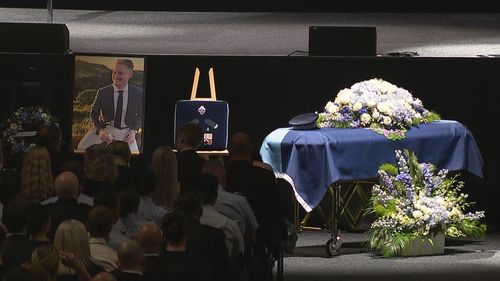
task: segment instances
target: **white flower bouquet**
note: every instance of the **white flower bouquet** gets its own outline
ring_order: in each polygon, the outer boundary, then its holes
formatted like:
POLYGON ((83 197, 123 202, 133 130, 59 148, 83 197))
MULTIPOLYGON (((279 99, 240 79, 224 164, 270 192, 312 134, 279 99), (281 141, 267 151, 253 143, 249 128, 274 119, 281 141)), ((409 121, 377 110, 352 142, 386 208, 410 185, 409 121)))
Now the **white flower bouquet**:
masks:
POLYGON ((330 101, 325 105, 324 112, 319 114, 317 125, 320 128, 330 127, 343 128, 353 128, 366 127, 384 135, 388 138, 394 140, 405 138, 405 133, 412 125, 416 125, 433 121, 440 119, 439 115, 424 108, 422 101, 414 97, 406 90, 381 79, 372 79, 357 83, 348 88, 341 90, 333 101, 330 101))
POLYGON ((368 212, 375 214, 378 218, 372 224, 368 234, 368 240, 370 248, 378 250, 386 257, 399 256, 409 244, 411 240, 424 238, 428 239, 432 236, 440 232, 450 237, 456 237, 479 238, 483 237, 487 227, 479 221, 484 217, 484 212, 465 213, 465 209, 473 204, 467 202, 467 195, 460 192, 464 182, 457 180, 457 176, 449 177, 447 170, 437 171, 434 165, 426 163, 419 163, 415 155, 409 149, 403 152, 396 150, 397 166, 390 164, 382 164, 379 169, 379 184, 373 186, 368 212))

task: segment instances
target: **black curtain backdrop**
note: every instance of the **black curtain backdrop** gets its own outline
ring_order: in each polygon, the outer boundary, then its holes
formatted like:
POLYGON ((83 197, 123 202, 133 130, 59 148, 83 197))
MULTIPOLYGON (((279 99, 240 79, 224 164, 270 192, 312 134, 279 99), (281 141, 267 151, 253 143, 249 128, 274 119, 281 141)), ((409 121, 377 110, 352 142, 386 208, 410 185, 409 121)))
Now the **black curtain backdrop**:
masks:
MULTIPOLYGON (((230 134, 239 131, 246 131, 259 143, 274 129, 286 126, 289 119, 298 114, 322 110, 327 101, 335 96, 339 90, 366 79, 380 78, 407 89, 424 102, 424 106, 441 114, 443 119, 456 120, 467 126, 475 136, 484 160, 484 181, 466 174, 468 184, 465 191, 471 194, 472 200, 478 201, 477 209, 486 209, 489 220, 493 225, 499 224, 500 210, 496 201, 500 194, 496 166, 500 154, 495 136, 499 100, 497 76, 500 71, 500 58, 425 58, 421 57, 405 58, 383 57, 306 57, 248 56, 162 56, 146 56, 145 85, 144 155, 134 158, 134 162, 148 163, 155 148, 162 144, 173 145, 175 101, 190 98, 195 66, 201 69, 199 96, 209 97, 208 70, 210 66, 214 68, 218 99, 228 101, 230 109, 229 128, 230 134)), ((66 143, 70 144, 72 101, 74 70, 74 55, 0 54, 0 115, 4 118, 12 108, 12 99, 23 89, 18 87, 27 79, 27 69, 32 65, 37 71, 35 77, 52 88, 49 105, 54 113, 61 119, 66 143)))
POLYGON ((173 125, 175 102, 181 99, 188 99, 191 91, 194 68, 199 66, 202 71, 199 90, 202 95, 209 96, 207 72, 209 67, 214 67, 218 99, 229 101, 230 111, 230 133, 246 130, 259 144, 273 129, 286 126, 289 119, 300 113, 320 111, 328 100, 334 97, 339 90, 366 79, 381 78, 407 89, 422 100, 425 106, 440 113, 443 119, 456 120, 467 126, 475 136, 484 160, 484 180, 465 174, 467 185, 464 191, 471 195, 471 200, 479 202, 475 208, 488 210, 488 220, 494 224, 500 214, 500 210, 495 203, 498 196, 498 177, 494 166, 499 154, 494 135, 495 121, 494 111, 499 103, 497 78, 500 68, 500 60, 479 58, 449 58, 335 57, 226 57, 201 56, 152 56, 147 59, 146 76, 145 149, 144 160, 148 160, 155 147, 162 144, 173 145, 173 125))
POLYGON ((74 84, 74 71, 75 57, 72 53, 62 54, 6 53, 0 53, 0 121, 4 120, 15 110, 24 105, 41 105, 49 109, 52 114, 60 120, 64 143, 63 144, 65 150, 70 149, 71 145, 70 138, 71 134, 72 106, 72 99, 74 84))

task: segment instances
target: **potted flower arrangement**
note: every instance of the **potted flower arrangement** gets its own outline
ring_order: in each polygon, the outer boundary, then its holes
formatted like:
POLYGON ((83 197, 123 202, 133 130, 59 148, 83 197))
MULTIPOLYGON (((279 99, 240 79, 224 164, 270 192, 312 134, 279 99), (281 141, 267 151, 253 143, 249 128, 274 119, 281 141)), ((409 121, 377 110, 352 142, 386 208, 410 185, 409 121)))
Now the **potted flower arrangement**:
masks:
POLYGON ((439 115, 424 108, 421 100, 413 97, 411 93, 406 90, 381 79, 372 79, 357 83, 348 88, 341 90, 337 95, 333 101, 330 101, 325 105, 324 112, 319 114, 317 122, 317 127, 322 128, 328 127, 345 128, 355 128, 366 127, 384 135, 389 139, 396 140, 405 138, 405 133, 411 126, 438 120, 440 119, 439 115))
POLYGON ((444 236, 454 237, 483 238, 487 226, 480 221, 484 216, 484 212, 465 213, 465 209, 473 204, 467 202, 467 195, 460 192, 464 182, 457 180, 457 175, 449 177, 447 169, 437 171, 434 165, 426 163, 419 163, 415 155, 409 149, 402 152, 397 149, 396 154, 397 165, 387 164, 382 164, 379 169, 379 184, 373 186, 370 204, 368 211, 375 214, 377 218, 372 224, 368 234, 368 242, 371 249, 379 250, 383 256, 388 257, 407 255, 415 255, 438 254, 444 252, 444 236), (416 245, 420 251, 426 246, 428 251, 416 252, 411 248, 416 245))

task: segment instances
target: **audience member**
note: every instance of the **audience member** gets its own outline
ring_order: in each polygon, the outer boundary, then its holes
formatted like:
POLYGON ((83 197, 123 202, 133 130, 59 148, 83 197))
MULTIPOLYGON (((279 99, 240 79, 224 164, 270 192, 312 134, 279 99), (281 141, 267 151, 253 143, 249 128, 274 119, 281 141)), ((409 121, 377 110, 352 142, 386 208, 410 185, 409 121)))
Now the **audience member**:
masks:
POLYGON ((32 279, 31 272, 27 269, 23 267, 19 266, 18 266, 7 272, 7 273, 3 279, 3 281, 32 281, 32 279))
MULTIPOLYGON (((85 179, 85 174, 83 166, 81 162, 77 160, 69 160, 71 161, 65 162, 61 168, 61 172, 72 172, 76 176, 78 180, 79 190, 79 194, 77 199, 78 203, 82 203, 90 206, 91 208, 93 205, 93 197, 88 196, 82 192, 80 192, 84 189, 85 179)), ((53 196, 41 202, 41 205, 47 205, 56 202, 58 198, 57 196, 53 196)))
POLYGON ((62 135, 61 130, 59 126, 54 124, 47 124, 39 127, 36 133, 35 138, 35 142, 37 146, 41 146, 46 148, 50 156, 51 162, 51 171, 53 175, 59 173, 62 164, 65 159, 66 155, 63 155, 62 146, 62 135))
POLYGON ((41 146, 34 146, 25 153, 21 173, 21 194, 28 203, 38 203, 54 195, 54 181, 52 173, 50 169, 51 165, 50 158, 47 149, 41 146))
POLYGON ((187 250, 195 255, 200 257, 207 261, 211 272, 213 273, 211 280, 215 281, 224 280, 231 280, 231 265, 229 259, 228 251, 225 242, 225 235, 222 230, 206 225, 201 224, 200 221, 203 211, 202 204, 202 195, 197 192, 186 192, 181 195, 176 203, 175 209, 186 215, 186 224, 188 233, 187 242, 187 250))
POLYGON ((159 276, 164 276, 165 280, 174 280, 178 281, 185 280, 214 280, 209 270, 210 269, 207 263, 203 258, 192 253, 187 250, 187 229, 185 216, 181 212, 175 211, 166 215, 162 223, 162 229, 165 237, 166 245, 161 254, 161 258, 163 266, 162 271, 158 272, 159 276))
POLYGON ((253 244, 255 232, 258 226, 258 224, 254 214, 246 198, 243 196, 231 193, 225 190, 226 176, 225 170, 222 163, 220 161, 210 160, 203 165, 202 172, 213 174, 218 179, 218 191, 217 200, 215 206, 216 210, 237 222, 241 232, 244 236, 246 241, 250 242, 250 245, 253 244))
MULTIPOLYGON (((245 133, 239 132, 231 136, 228 147, 230 161, 226 167, 227 177, 226 186, 226 190, 243 194, 247 199, 257 219, 259 226, 256 232, 256 243, 254 249, 254 254, 260 258, 264 266, 270 266, 265 261, 268 259, 270 254, 277 256, 280 250, 281 241, 286 235, 286 227, 282 210, 282 205, 278 190, 274 173, 266 169, 252 165, 254 148, 249 136, 245 133)), ((265 268, 269 272, 272 268, 265 268)))
MULTIPOLYGON (((12 200, 17 197, 20 192, 20 182, 21 180, 19 171, 15 169, 6 167, 4 162, 0 159, 0 166, 4 166, 0 168, 0 202, 4 205, 12 200)), ((0 145, 0 158, 2 149, 0 145)))
MULTIPOLYGON (((120 281, 139 281, 144 280, 143 275, 144 260, 143 251, 140 245, 134 240, 128 239, 121 243, 118 249, 119 269, 112 272, 116 279, 120 281)), ((165 278, 166 280, 170 280, 169 278, 165 278)))
POLYGON ((27 207, 26 202, 20 199, 18 199, 8 203, 5 207, 4 206, 2 221, 6 231, 6 237, 0 248, 1 249, 0 256, 3 263, 3 272, 5 273, 22 264, 23 262, 31 259, 31 254, 33 250, 33 245, 28 239, 25 234, 28 220, 27 207))
POLYGON ((172 209, 177 198, 180 192, 180 186, 178 180, 178 167, 176 155, 169 146, 161 146, 156 148, 153 154, 150 166, 155 176, 155 188, 152 197, 155 203, 168 209, 172 209))
MULTIPOLYGON (((118 205, 118 195, 114 189, 104 189, 97 193, 95 197, 94 204, 96 207, 101 206, 108 208, 112 212, 113 216, 113 220, 114 224, 119 218, 118 205)), ((113 228, 109 234, 108 245, 114 249, 117 250, 121 242, 128 239, 128 237, 113 228)))
POLYGON ((87 223, 87 228, 90 237, 89 241, 90 247, 90 252, 92 257, 100 267, 109 272, 118 268, 118 259, 116 251, 108 245, 109 234, 111 231, 114 220, 114 216, 110 209, 102 206, 92 208, 88 216, 87 223))
POLYGON ((49 281, 49 277, 47 273, 43 267, 39 264, 31 261, 26 261, 20 266, 24 268, 25 268, 30 272, 32 281, 49 281))
POLYGON ((33 248, 46 244, 51 244, 51 241, 48 237, 48 233, 50 228, 51 222, 48 209, 39 204, 33 204, 28 207, 28 214, 27 233, 30 240, 33 244, 33 248))
POLYGON ((55 281, 59 266, 60 260, 59 256, 59 252, 50 244, 44 244, 34 249, 33 254, 32 252, 31 258, 32 262, 36 263, 41 265, 47 273, 49 281, 55 281))
POLYGON ((73 220, 67 220, 60 224, 55 233, 54 240, 54 248, 60 252, 61 256, 61 260, 58 269, 58 281, 73 280, 79 280, 78 274, 81 273, 73 268, 85 268, 88 273, 93 276, 100 272, 104 271, 101 267, 100 268, 92 258, 90 253, 89 240, 85 226, 79 221, 71 219, 73 220), (70 261, 74 260, 75 264, 69 267, 67 262, 64 261, 70 261))
POLYGON ((86 179, 85 187, 83 192, 90 197, 94 197, 96 193, 103 189, 110 188, 114 188, 116 183, 117 175, 117 168, 112 155, 108 152, 104 152, 96 157, 95 159, 89 167, 85 167, 86 179))
POLYGON ((128 143, 124 141, 119 141, 115 140, 108 145, 110 152, 114 159, 117 169, 117 178, 115 183, 115 187, 118 193, 122 190, 127 189, 131 189, 136 190, 136 183, 135 176, 137 176, 134 170, 130 166, 131 152, 128 143))
POLYGON ((90 146, 86 148, 83 157, 83 163, 85 174, 87 174, 92 168, 92 166, 98 156, 106 153, 110 151, 109 150, 108 147, 106 143, 101 143, 99 144, 95 144, 90 146))
POLYGON ((146 220, 160 225, 162 217, 167 213, 166 209, 155 204, 152 199, 150 195, 154 192, 155 186, 155 176, 153 172, 148 168, 144 168, 139 177, 138 182, 138 189, 140 197, 140 201, 137 213, 138 216, 146 220))
POLYGON ((71 172, 63 172, 55 179, 55 186, 56 194, 58 198, 56 202, 46 205, 49 211, 51 221, 51 225, 49 233, 49 237, 54 237, 54 233, 59 225, 66 220, 75 219, 83 223, 85 223, 91 207, 85 204, 78 203, 77 200, 80 190, 77 177, 71 172))
POLYGON ((201 167, 205 161, 203 158, 199 157, 196 151, 202 143, 203 137, 203 133, 201 129, 197 124, 189 123, 180 128, 175 145, 177 150, 178 178, 180 185, 181 192, 192 190, 194 188, 195 180, 201 173, 201 167))
POLYGON ((144 257, 144 264, 145 264, 143 272, 145 280, 152 281, 159 281, 165 278, 156 274, 160 272, 163 265, 160 259, 160 251, 162 240, 162 234, 160 228, 155 224, 149 223, 142 226, 140 230, 138 231, 136 240, 143 249, 144 257))
POLYGON ((203 196, 203 212, 200 221, 203 224, 208 225, 223 230, 226 238, 226 245, 228 249, 229 257, 233 260, 240 256, 244 248, 244 242, 243 237, 237 224, 235 221, 219 213, 215 208, 217 197, 218 184, 217 179, 213 174, 202 174, 199 178, 198 188, 201 192, 203 196))
POLYGON ((119 217, 113 227, 114 231, 133 239, 136 235, 138 231, 147 221, 137 216, 137 212, 140 200, 138 195, 136 192, 129 190, 123 190, 119 195, 119 217))
POLYGON ((79 184, 80 188, 80 194, 78 198, 78 203, 83 203, 93 207, 93 197, 90 197, 86 195, 83 191, 85 187, 85 183, 86 179, 85 170, 82 162, 78 160, 71 160, 64 163, 61 168, 61 172, 70 171, 68 172, 73 172, 78 179, 79 184))

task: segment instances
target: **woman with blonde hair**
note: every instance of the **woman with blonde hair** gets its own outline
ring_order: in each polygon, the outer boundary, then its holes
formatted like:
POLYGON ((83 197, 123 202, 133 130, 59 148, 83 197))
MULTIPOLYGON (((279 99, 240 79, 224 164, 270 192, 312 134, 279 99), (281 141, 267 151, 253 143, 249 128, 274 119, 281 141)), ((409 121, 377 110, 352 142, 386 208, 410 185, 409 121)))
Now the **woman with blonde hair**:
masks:
MULTIPOLYGON (((92 276, 104 271, 103 269, 96 265, 95 261, 91 258, 88 234, 84 226, 80 221, 74 220, 66 220, 58 227, 55 235, 53 244, 55 249, 61 253, 71 253, 72 257, 77 268, 84 268, 92 276)), ((60 258, 57 276, 58 274, 57 280, 61 281, 64 280, 79 280, 78 273, 72 268, 66 266, 60 258)))
POLYGON ((54 179, 51 170, 51 163, 50 156, 46 148, 39 146, 33 147, 25 153, 21 173, 21 196, 30 203, 38 203, 50 197, 54 196, 54 179))
POLYGON ((154 151, 150 167, 154 174, 156 183, 152 197, 156 204, 160 205, 168 209, 172 209, 174 204, 180 193, 180 187, 177 178, 178 169, 176 156, 172 149, 168 146, 160 146, 154 151))

